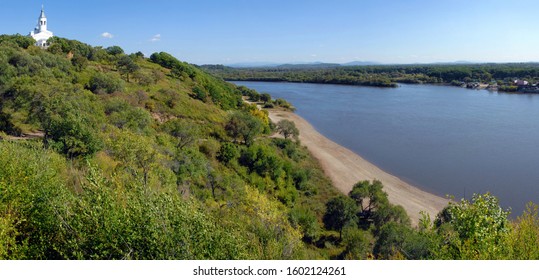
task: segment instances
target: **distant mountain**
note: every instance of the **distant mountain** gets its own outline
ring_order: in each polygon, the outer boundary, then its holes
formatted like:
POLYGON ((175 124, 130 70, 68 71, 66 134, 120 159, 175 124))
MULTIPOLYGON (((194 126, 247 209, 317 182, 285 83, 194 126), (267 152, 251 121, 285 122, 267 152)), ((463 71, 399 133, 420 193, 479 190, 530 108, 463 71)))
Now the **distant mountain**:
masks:
MULTIPOLYGON (((372 61, 353 61, 345 63, 341 63, 311 62, 295 62, 285 63, 263 62, 246 62, 242 63, 226 64, 225 67, 238 68, 284 68, 288 69, 309 68, 331 68, 341 66, 361 66, 384 65, 463 65, 486 64, 509 64, 507 63, 501 63, 485 62, 475 61, 460 60, 456 61, 452 61, 426 62, 404 63, 383 63, 372 61)), ((536 62, 515 62, 516 64, 523 63, 538 63, 536 62)))
POLYGON ((313 62, 311 63, 301 63, 285 64, 279 65, 275 67, 280 68, 292 69, 299 68, 303 69, 308 68, 332 68, 337 67, 342 65, 334 63, 333 63, 313 62))
POLYGON ((370 61, 354 61, 350 62, 341 64, 343 66, 359 66, 376 65, 380 65, 381 63, 370 61))
POLYGON ((329 68, 341 66, 356 66, 377 65, 381 65, 381 63, 370 61, 354 61, 346 63, 338 64, 340 63, 328 63, 316 61, 317 62, 296 62, 284 63, 260 62, 249 62, 228 64, 224 66, 235 68, 268 68, 272 67, 283 68, 329 68))
POLYGON ((279 63, 265 62, 242 62, 244 63, 240 63, 226 64, 226 66, 234 68, 246 68, 265 67, 275 67, 280 65, 279 63))
POLYGON ((472 61, 458 60, 460 61, 447 62, 443 62, 425 63, 422 64, 429 64, 446 65, 463 65, 478 64, 482 64, 483 62, 472 61))

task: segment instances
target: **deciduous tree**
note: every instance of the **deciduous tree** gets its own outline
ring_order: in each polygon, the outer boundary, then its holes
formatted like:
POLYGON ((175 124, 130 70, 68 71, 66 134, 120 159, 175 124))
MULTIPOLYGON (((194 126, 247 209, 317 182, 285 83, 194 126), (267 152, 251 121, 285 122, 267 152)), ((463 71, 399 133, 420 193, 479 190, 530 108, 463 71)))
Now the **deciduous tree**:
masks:
POLYGON ((239 112, 231 115, 228 122, 225 126, 227 132, 234 140, 236 142, 242 138, 246 145, 250 145, 253 141, 256 136, 262 132, 263 127, 261 121, 254 117, 248 114, 239 112))
POLYGON ((381 207, 388 205, 389 201, 387 195, 383 190, 383 186, 381 182, 375 179, 372 183, 369 181, 360 181, 354 185, 352 191, 350 191, 349 196, 355 201, 358 206, 360 210, 360 215, 361 219, 366 221, 371 219, 375 211, 381 207))
POLYGON ((130 81, 129 77, 131 76, 129 75, 134 73, 140 68, 130 56, 124 55, 122 56, 121 56, 117 63, 117 67, 121 74, 125 75, 127 83, 128 82, 130 81))
POLYGON ((277 131, 281 134, 282 134, 285 139, 287 139, 291 137, 297 140, 299 135, 299 131, 294 122, 293 122, 289 120, 282 120, 277 123, 277 131))
POLYGON ((446 257, 452 259, 502 259, 507 256, 508 246, 507 240, 509 229, 509 223, 507 219, 509 212, 504 210, 499 206, 497 198, 488 193, 483 195, 474 194, 471 201, 463 199, 460 203, 456 203, 450 204, 444 212, 444 218, 442 221, 439 217, 435 223, 439 225, 438 230, 441 234, 450 237, 452 232, 456 233, 456 238, 445 239, 446 257))
POLYGON ((350 225, 355 225, 357 218, 357 207, 354 201, 348 197, 344 196, 338 196, 333 198, 326 203, 326 211, 323 218, 323 221, 327 229, 333 229, 339 231, 340 236, 342 239, 342 231, 345 226, 350 225))

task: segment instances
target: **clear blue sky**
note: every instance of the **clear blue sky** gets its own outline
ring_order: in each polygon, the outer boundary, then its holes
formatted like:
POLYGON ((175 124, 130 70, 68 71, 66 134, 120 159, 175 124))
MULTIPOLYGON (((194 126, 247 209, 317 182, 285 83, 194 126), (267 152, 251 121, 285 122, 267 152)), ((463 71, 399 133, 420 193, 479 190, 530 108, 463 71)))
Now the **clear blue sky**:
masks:
POLYGON ((185 61, 198 64, 212 63, 223 64, 247 62, 310 62, 315 61, 343 63, 356 60, 389 63, 441 62, 446 61, 516 62, 539 61, 539 1, 527 0, 368 0, 195 0, 188 1, 146 0, 119 1, 107 0, 77 1, 73 0, 0 0, 0 34, 26 34, 35 27, 42 3, 49 21, 49 27, 57 36, 75 39, 94 45, 102 46, 119 45, 129 52, 143 51, 146 55, 156 51, 166 51, 185 61), (103 37, 105 32, 112 36, 103 37))

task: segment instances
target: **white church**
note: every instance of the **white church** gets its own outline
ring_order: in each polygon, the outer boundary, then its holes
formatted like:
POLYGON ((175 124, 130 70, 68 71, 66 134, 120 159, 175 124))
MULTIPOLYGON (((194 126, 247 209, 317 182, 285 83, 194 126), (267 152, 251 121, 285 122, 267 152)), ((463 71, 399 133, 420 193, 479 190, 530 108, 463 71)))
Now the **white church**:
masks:
POLYGON ((36 28, 32 31, 31 31, 29 35, 34 39, 36 40, 36 46, 38 46, 44 48, 48 47, 47 40, 53 37, 53 33, 51 31, 47 30, 47 19, 45 15, 43 7, 42 7, 41 11, 36 28))

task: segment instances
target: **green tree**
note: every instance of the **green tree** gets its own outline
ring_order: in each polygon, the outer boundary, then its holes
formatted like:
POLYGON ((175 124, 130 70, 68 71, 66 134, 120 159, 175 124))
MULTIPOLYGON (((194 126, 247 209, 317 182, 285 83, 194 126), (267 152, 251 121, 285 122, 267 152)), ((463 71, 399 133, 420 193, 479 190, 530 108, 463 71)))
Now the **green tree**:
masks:
POLYGON ((71 113, 65 113, 58 116, 51 116, 44 128, 45 136, 45 142, 49 145, 70 158, 91 155, 101 149, 102 145, 101 139, 97 135, 95 128, 79 115, 71 113))
POLYGON ((153 53, 150 57, 150 61, 157 64, 161 65, 163 67, 170 69, 174 68, 176 65, 180 63, 180 61, 171 55, 165 52, 162 52, 158 53, 153 53))
POLYGON ((539 260, 539 215, 538 206, 530 203, 526 207, 526 209, 522 215, 518 217, 516 221, 512 223, 509 238, 509 246, 512 251, 511 258, 522 260, 539 260))
POLYGON ((270 102, 272 99, 271 95, 268 93, 262 93, 260 96, 260 100, 265 103, 270 102))
POLYGON ((135 53, 131 55, 135 57, 135 58, 142 59, 146 56, 143 55, 145 54, 140 51, 138 51, 135 53))
POLYGON ((278 132, 283 135, 284 138, 287 139, 291 137, 297 140, 299 135, 299 131, 297 127, 296 128, 295 123, 289 120, 282 120, 277 123, 277 127, 276 127, 278 132))
POLYGON ((502 259, 507 257, 508 246, 507 241, 509 230, 509 223, 507 219, 509 212, 504 210, 499 206, 497 198, 487 193, 483 195, 474 194, 471 201, 463 199, 459 204, 452 203, 445 209, 443 217, 439 216, 435 222, 438 226, 438 230, 439 234, 445 237, 443 246, 441 252, 446 255, 441 257, 453 259, 502 259))
POLYGON ((269 147, 265 145, 259 144, 254 144, 243 151, 243 152, 240 158, 240 163, 245 166, 248 167, 251 172, 255 172, 264 177, 269 175, 274 179, 281 177, 283 170, 283 162, 274 151, 269 147))
POLYGON ((121 47, 117 46, 113 46, 106 48, 106 52, 110 55, 111 55, 115 56, 124 54, 124 50, 121 47))
POLYGON ((128 170, 135 176, 141 171, 142 175, 143 185, 148 186, 152 171, 157 171, 157 160, 159 155, 157 150, 155 148, 153 141, 147 137, 136 134, 126 130, 118 131, 115 137, 109 140, 108 146, 112 148, 112 152, 116 158, 124 162, 124 167, 128 170))
POLYGON ((393 222, 407 226, 410 226, 411 222, 409 217, 404 208, 399 205, 386 204, 381 206, 374 212, 373 217, 373 222, 376 227, 379 228, 385 224, 391 222, 393 222))
POLYGON ((349 197, 353 199, 358 206, 360 211, 359 214, 361 220, 368 223, 373 219, 374 212, 383 207, 389 205, 389 201, 387 195, 383 190, 383 185, 379 180, 375 180, 371 183, 370 181, 361 181, 355 184, 349 194, 349 197))
POLYGON ((117 63, 117 67, 120 73, 126 77, 126 81, 128 82, 130 81, 129 76, 130 78, 130 74, 134 74, 140 68, 130 56, 124 55, 119 58, 119 59, 117 63))
POLYGON ((175 141, 176 148, 180 150, 185 148, 195 143, 198 134, 196 130, 194 129, 192 124, 183 120, 175 119, 168 122, 164 124, 164 130, 172 136, 174 137, 175 141))
POLYGON ((69 94, 61 92, 55 92, 52 96, 42 95, 36 95, 32 104, 32 109, 31 118, 36 118, 39 122, 44 132, 44 136, 43 141, 46 146, 51 147, 70 158, 90 156, 102 148, 102 141, 99 135, 98 124, 101 119, 101 111, 99 106, 95 103, 89 100, 92 95, 88 93, 69 94))
POLYGON ((342 239, 342 232, 344 227, 350 225, 355 225, 357 220, 357 207, 354 201, 348 197, 344 196, 338 196, 329 200, 326 204, 326 211, 323 217, 323 221, 326 228, 335 230, 339 231, 340 237, 342 239))
POLYGON ((225 129, 230 137, 232 137, 235 142, 238 142, 238 140, 242 139, 246 145, 251 145, 254 139, 258 134, 262 133, 263 126, 260 120, 253 116, 249 114, 240 112, 236 112, 231 115, 228 121, 225 126, 225 129))

